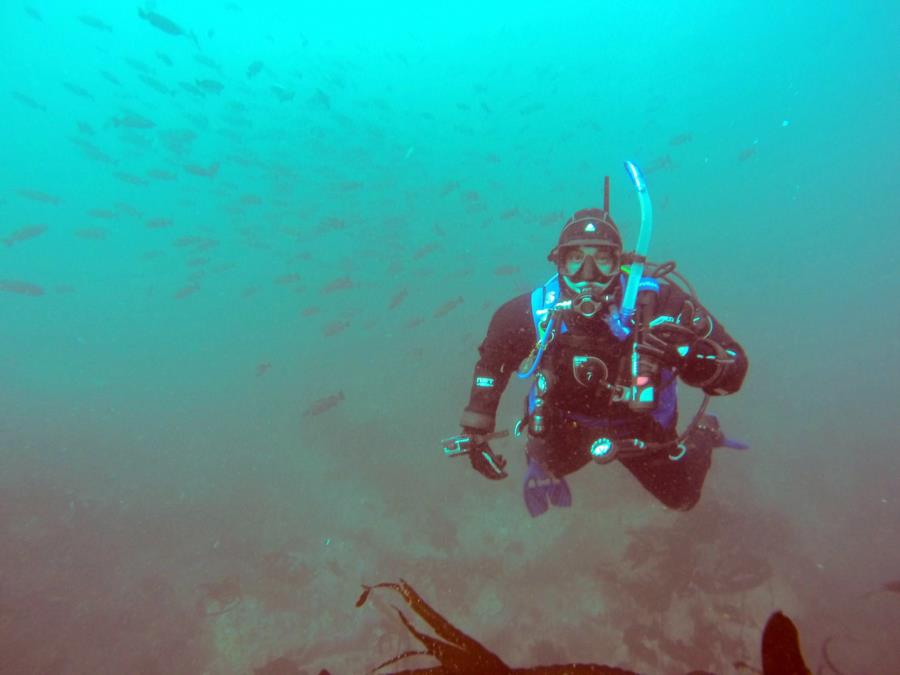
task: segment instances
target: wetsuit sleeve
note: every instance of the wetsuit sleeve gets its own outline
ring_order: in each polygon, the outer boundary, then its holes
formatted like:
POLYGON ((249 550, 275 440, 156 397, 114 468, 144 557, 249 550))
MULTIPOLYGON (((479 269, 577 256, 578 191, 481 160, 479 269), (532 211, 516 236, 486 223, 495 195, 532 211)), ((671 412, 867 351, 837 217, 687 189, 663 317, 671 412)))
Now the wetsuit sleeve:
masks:
POLYGON ((494 431, 496 411, 501 397, 513 372, 530 353, 536 339, 530 307, 530 294, 523 294, 506 303, 495 312, 490 322, 487 333, 478 350, 480 357, 475 366, 469 400, 460 420, 460 426, 488 433, 494 431))
MULTIPOLYGON (((711 328, 706 336, 696 342, 688 352, 678 370, 678 374, 686 384, 700 388, 708 395, 726 395, 735 393, 740 389, 749 366, 745 351, 716 318, 704 308, 704 312, 711 323, 711 328)), ((681 289, 668 285, 663 295, 662 311, 658 313, 676 317, 683 311, 684 303, 690 299, 681 289)))

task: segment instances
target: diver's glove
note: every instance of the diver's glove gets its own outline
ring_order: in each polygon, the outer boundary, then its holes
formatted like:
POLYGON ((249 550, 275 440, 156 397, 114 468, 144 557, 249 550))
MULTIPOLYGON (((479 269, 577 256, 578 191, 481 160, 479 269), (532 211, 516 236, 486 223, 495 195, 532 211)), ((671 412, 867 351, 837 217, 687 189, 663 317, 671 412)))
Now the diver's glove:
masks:
POLYGON ((695 341, 683 359, 679 367, 678 373, 684 382, 688 385, 701 388, 708 393, 715 393, 711 389, 715 388, 727 371, 728 367, 736 362, 737 357, 734 351, 728 352, 718 343, 709 339, 700 339, 695 341))
POLYGON ((505 478, 508 474, 504 470, 507 463, 503 456, 493 452, 482 431, 470 428, 463 427, 463 435, 471 438, 471 444, 468 453, 471 464, 474 469, 489 479, 498 480, 505 478))
POLYGON ((641 356, 653 358, 662 366, 675 368, 681 370, 690 359, 697 357, 696 351, 700 338, 699 330, 705 315, 697 310, 691 300, 686 300, 677 318, 654 325, 642 331, 636 349, 641 356))

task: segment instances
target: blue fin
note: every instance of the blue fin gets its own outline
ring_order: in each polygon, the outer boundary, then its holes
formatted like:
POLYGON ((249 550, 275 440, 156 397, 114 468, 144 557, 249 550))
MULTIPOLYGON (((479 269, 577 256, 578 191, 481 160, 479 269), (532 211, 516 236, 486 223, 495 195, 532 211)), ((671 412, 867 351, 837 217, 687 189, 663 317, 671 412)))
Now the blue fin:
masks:
POLYGON ((548 510, 550 505, 561 507, 569 507, 572 503, 571 492, 567 483, 564 478, 557 478, 546 472, 538 462, 529 459, 523 487, 523 495, 526 507, 532 517, 540 516, 548 510))
POLYGON ((740 450, 745 450, 750 448, 749 444, 733 439, 727 437, 723 437, 721 444, 717 447, 723 447, 740 450))
POLYGON ((706 414, 701 420, 697 430, 699 433, 695 437, 698 442, 705 442, 709 443, 711 448, 715 448, 722 447, 741 450, 749 449, 749 445, 741 441, 726 437, 722 431, 719 421, 716 415, 712 414, 706 414))

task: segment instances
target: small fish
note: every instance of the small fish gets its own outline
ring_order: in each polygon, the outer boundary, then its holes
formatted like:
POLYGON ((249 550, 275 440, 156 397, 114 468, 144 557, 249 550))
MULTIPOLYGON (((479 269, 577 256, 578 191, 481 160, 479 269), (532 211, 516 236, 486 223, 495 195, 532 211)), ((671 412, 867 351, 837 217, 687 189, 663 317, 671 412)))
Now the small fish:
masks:
POLYGON ((157 50, 156 55, 161 62, 170 67, 174 65, 172 60, 169 56, 157 50))
POLYGON ((520 212, 518 208, 514 207, 504 211, 499 214, 499 218, 502 220, 507 220, 515 218, 519 216, 520 212))
POLYGON ((544 226, 553 225, 560 223, 564 218, 564 214, 561 210, 557 212, 549 213, 545 214, 539 218, 539 224, 544 226))
POLYGON ((187 297, 198 291, 200 289, 199 285, 195 284, 187 284, 174 294, 175 299, 182 299, 187 297))
POLYGON ((116 214, 112 211, 107 209, 96 208, 88 211, 88 215, 94 218, 103 219, 110 219, 114 218, 116 214))
POLYGON ((138 7, 138 13, 140 17, 156 28, 170 35, 178 37, 190 37, 200 48, 196 38, 192 33, 188 33, 177 24, 166 17, 152 11, 147 11, 138 7))
POLYGON ((164 228, 169 227, 173 224, 173 219, 166 217, 159 217, 157 218, 150 219, 145 222, 145 226, 150 229, 160 229, 164 228))
POLYGON ((345 398, 342 390, 337 393, 314 401, 302 414, 303 417, 311 417, 319 415, 330 410, 340 404, 345 398))
POLYGON ((160 133, 161 140, 166 147, 176 154, 183 154, 190 148, 190 144, 194 142, 197 137, 197 133, 190 129, 176 129, 164 131, 160 133))
POLYGON ((670 155, 665 155, 658 158, 643 168, 643 172, 645 175, 660 170, 674 168, 674 163, 670 155))
POLYGON ((51 204, 55 206, 61 202, 61 199, 57 196, 39 191, 28 189, 19 189, 18 194, 23 197, 33 201, 51 204))
POLYGON ((77 18, 85 25, 94 29, 106 32, 112 32, 112 26, 97 18, 89 15, 79 15, 77 18))
POLYGON ((196 86, 201 90, 208 93, 219 94, 224 90, 224 84, 219 81, 211 79, 197 79, 195 82, 196 86))
POLYGON ((200 97, 204 97, 204 93, 200 88, 193 84, 188 82, 180 81, 178 84, 186 91, 196 96, 200 97))
POLYGON ((267 371, 271 368, 271 362, 265 362, 263 363, 259 363, 256 367, 256 375, 259 377, 265 375, 267 371))
POLYGON ((111 123, 116 127, 122 127, 138 129, 149 129, 155 127, 156 123, 149 119, 140 115, 133 113, 127 113, 120 117, 110 119, 111 123))
POLYGON ((314 306, 304 308, 301 312, 301 316, 308 317, 316 315, 321 313, 321 308, 314 306))
POLYGON ((439 318, 446 315, 462 303, 464 300, 462 296, 458 296, 457 298, 449 300, 444 303, 435 310, 433 314, 433 318, 439 318))
POLYGON ((456 180, 451 180, 444 184, 439 192, 439 196, 443 197, 458 189, 460 186, 460 182, 456 180))
POLYGON ((691 133, 681 133, 671 138, 669 142, 670 146, 676 146, 684 144, 692 141, 693 137, 691 133))
POLYGON ((270 87, 271 90, 279 100, 282 103, 290 101, 295 97, 295 91, 286 88, 276 84, 270 87))
POLYGON ((137 208, 127 203, 121 202, 116 202, 115 205, 116 209, 119 214, 126 215, 132 217, 141 217, 141 212, 137 208))
POLYGON ((33 296, 39 296, 44 295, 44 289, 37 285, 27 282, 15 280, 0 280, 0 291, 10 292, 22 295, 33 296))
POLYGON ((246 74, 247 78, 252 78, 260 73, 264 65, 262 61, 256 60, 249 65, 247 69, 246 74))
POLYGON ((342 192, 349 192, 358 190, 362 188, 364 184, 360 181, 351 180, 349 181, 343 181, 337 184, 337 189, 342 192))
POLYGON ((331 293, 339 290, 343 290, 353 288, 353 283, 351 278, 348 274, 332 281, 323 288, 323 293, 331 293))
POLYGON ((13 92, 12 96, 21 103, 33 109, 42 111, 46 111, 46 106, 38 102, 32 98, 26 95, 19 92, 13 92))
POLYGON ((167 181, 176 180, 177 176, 173 173, 169 171, 160 169, 152 169, 147 171, 147 175, 152 178, 159 180, 163 180, 167 181))
POLYGON ((78 85, 68 82, 62 82, 63 86, 75 95, 88 99, 92 101, 95 100, 93 95, 88 91, 82 87, 78 85))
POLYGON ((35 8, 30 6, 26 6, 25 10, 31 18, 39 22, 43 22, 43 18, 40 12, 35 8))
POLYGON ((111 157, 92 144, 85 143, 80 144, 83 154, 91 160, 108 164, 114 164, 117 162, 111 157))
POLYGON ((408 294, 406 287, 395 294, 388 305, 388 309, 394 309, 401 304, 408 294))
POLYGON ((12 246, 17 243, 38 237, 47 231, 47 225, 33 225, 21 228, 15 231, 8 237, 2 240, 6 246, 12 246))
POLYGON ((203 177, 215 177, 218 172, 220 166, 219 162, 215 162, 206 167, 195 165, 185 165, 184 168, 188 173, 203 177))
POLYGON ((301 278, 299 274, 295 273, 289 273, 275 278, 275 283, 279 285, 287 285, 292 284, 298 282, 301 278))
POLYGON ((180 237, 173 242, 175 246, 182 248, 189 247, 196 247, 198 251, 206 250, 215 246, 219 243, 215 240, 196 236, 183 236, 185 237, 180 237))
POLYGON ((203 54, 195 54, 194 58, 196 62, 213 70, 221 72, 221 65, 217 62, 209 57, 203 54))
POLYGON ((440 248, 440 245, 436 243, 431 243, 421 247, 415 251, 412 255, 412 259, 415 260, 421 259, 440 248))
POLYGON ((499 276, 507 276, 512 275, 517 273, 521 270, 518 266, 510 265, 502 265, 495 268, 495 274, 499 276))
POLYGON ((756 146, 751 146, 744 149, 738 154, 737 160, 742 162, 747 160, 753 157, 756 153, 756 146))
POLYGON ((136 175, 125 172, 114 172, 112 175, 121 181, 129 184, 141 186, 149 184, 147 180, 136 175))
POLYGON ((105 70, 100 70, 101 75, 108 81, 117 86, 121 86, 121 83, 116 76, 112 74, 105 70))
POLYGON ((106 229, 97 227, 99 228, 82 228, 74 231, 75 236, 88 240, 102 240, 106 239, 107 233, 106 229))
POLYGON ((334 321, 327 324, 323 327, 323 335, 326 337, 331 337, 340 333, 350 327, 350 320, 337 320, 339 321, 334 321))
POLYGON ((171 89, 155 77, 150 75, 142 74, 139 77, 142 82, 156 91, 165 95, 170 95, 173 93, 171 89))
POLYGON ((131 57, 124 57, 123 60, 132 68, 140 73, 149 75, 154 73, 153 68, 142 61, 131 57))

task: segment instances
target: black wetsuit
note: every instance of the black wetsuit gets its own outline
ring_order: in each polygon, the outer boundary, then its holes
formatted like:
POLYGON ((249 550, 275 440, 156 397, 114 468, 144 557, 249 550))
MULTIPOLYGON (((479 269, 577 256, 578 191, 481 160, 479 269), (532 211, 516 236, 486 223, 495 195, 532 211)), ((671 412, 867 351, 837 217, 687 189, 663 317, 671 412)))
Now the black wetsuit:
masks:
MULTIPOLYGON (((567 331, 556 335, 546 348, 538 367, 548 376, 549 390, 545 396, 546 430, 541 436, 530 435, 526 452, 557 477, 572 473, 591 461, 590 446, 597 438, 625 439, 638 438, 646 442, 668 441, 676 438, 677 408, 660 415, 663 410, 636 412, 625 402, 614 400, 608 388, 584 386, 576 380, 573 370, 573 357, 598 357, 608 369, 607 382, 623 382, 629 378, 632 339, 618 340, 599 315, 589 319, 570 313, 566 320, 567 331)), ((537 340, 531 305, 531 293, 525 293, 502 305, 493 316, 486 335, 479 348, 480 358, 475 367, 470 399, 461 420, 463 428, 485 432, 493 431, 497 407, 510 377, 530 353, 537 340)), ((669 458, 671 449, 620 460, 643 486, 670 508, 690 509, 699 499, 703 482, 710 466, 711 447, 693 448, 688 443, 688 450, 678 462, 669 458)), ((749 366, 743 349, 711 315, 713 328, 707 337, 729 352, 731 362, 723 365, 712 380, 683 369, 663 368, 661 374, 662 384, 669 380, 674 389, 676 374, 690 386, 703 385, 703 390, 710 395, 724 395, 737 392, 749 366)), ((688 297, 680 288, 662 280, 650 315, 678 317, 688 297)))

